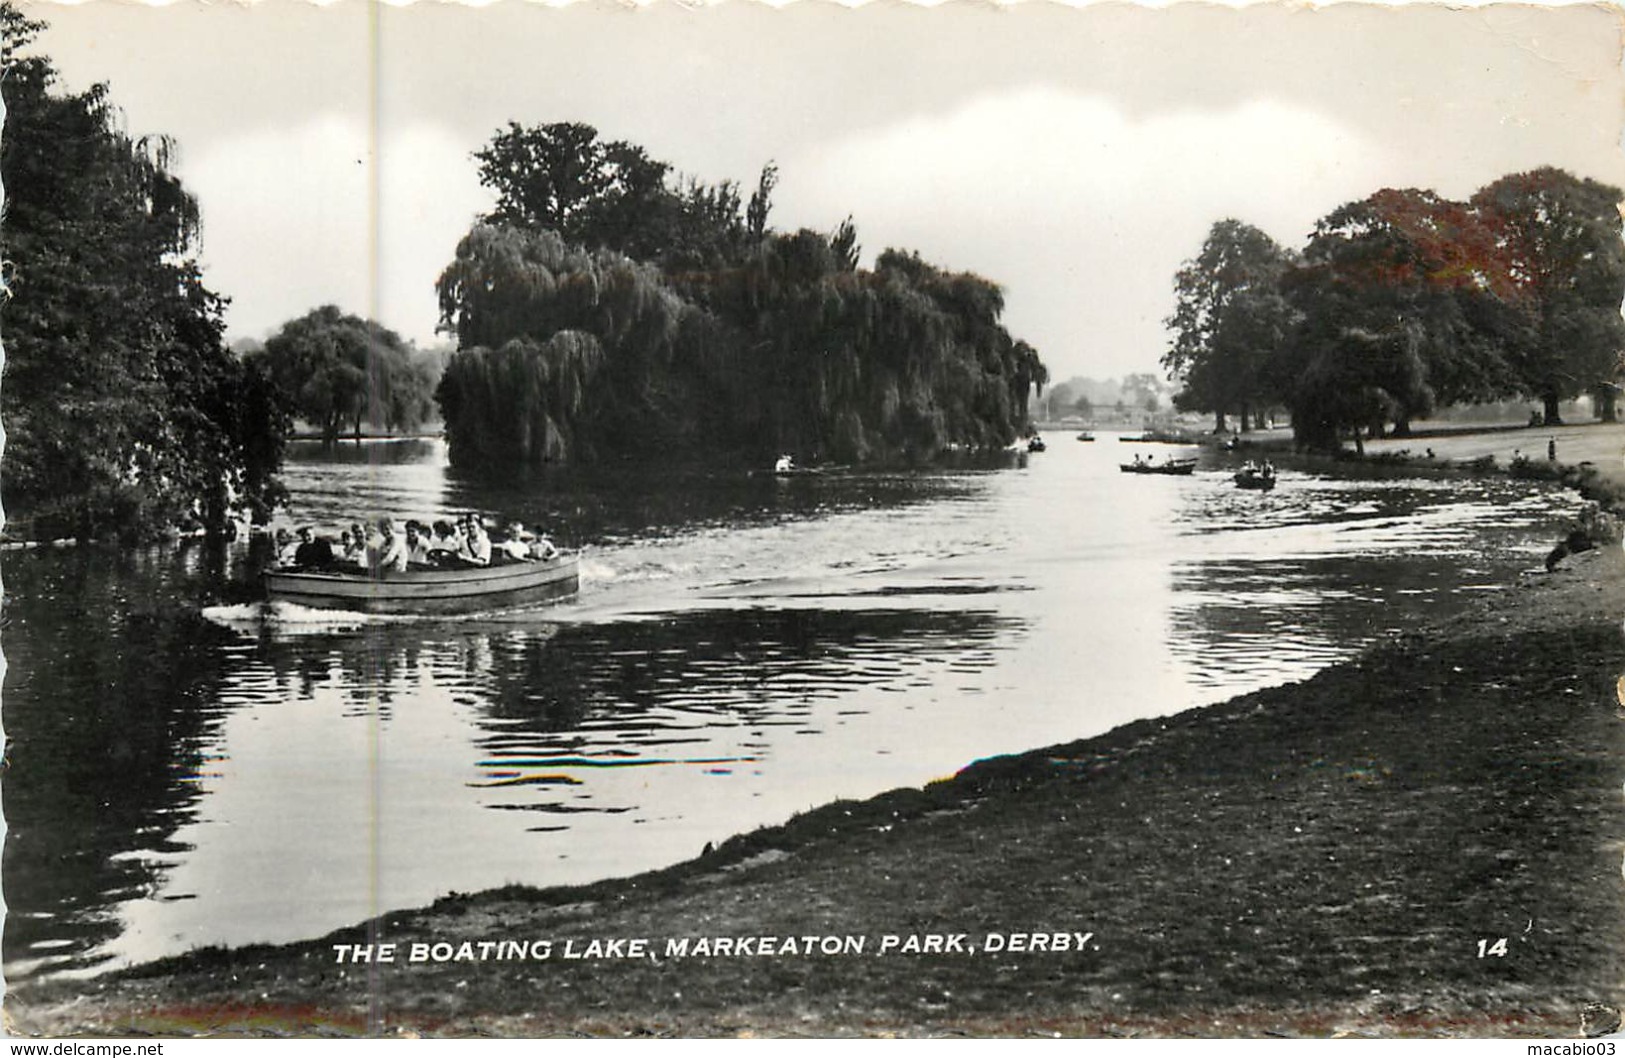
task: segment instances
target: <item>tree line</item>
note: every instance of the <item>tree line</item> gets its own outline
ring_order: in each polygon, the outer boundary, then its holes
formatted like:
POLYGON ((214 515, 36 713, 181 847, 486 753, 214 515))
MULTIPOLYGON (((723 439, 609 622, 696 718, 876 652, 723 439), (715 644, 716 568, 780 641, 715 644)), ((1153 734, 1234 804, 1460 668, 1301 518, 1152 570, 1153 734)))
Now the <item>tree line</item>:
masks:
POLYGON ((630 454, 742 454, 756 459, 778 451, 842 461, 934 457, 949 446, 984 447, 1007 445, 1026 428, 1027 393, 1048 380, 1036 351, 1003 328, 1003 293, 986 278, 941 269, 905 251, 889 250, 863 270, 856 228, 849 217, 831 231, 777 232, 769 226, 778 169, 767 164, 748 197, 737 185, 676 178, 673 168, 630 143, 603 140, 590 125, 562 123, 528 127, 513 123, 476 154, 481 182, 496 193, 497 206, 467 233, 437 284, 442 325, 459 339, 437 393, 453 461, 461 466, 583 460, 630 454))
POLYGON ((407 430, 433 416, 439 360, 376 324, 325 306, 285 325, 277 335, 239 355, 224 343, 226 299, 206 284, 196 260, 202 218, 197 201, 172 170, 177 146, 166 137, 129 135, 105 83, 79 93, 65 92, 51 59, 32 50, 45 25, 0 2, 0 86, 6 109, 0 163, 5 189, 3 318, 5 365, 0 407, 7 432, 2 498, 14 530, 36 537, 145 538, 184 525, 223 531, 240 515, 265 522, 285 495, 277 477, 296 416, 308 420, 331 442, 347 427, 359 435, 362 423, 407 430))
POLYGON ((1539 401, 1543 423, 1557 424, 1560 402, 1591 392, 1602 416, 1612 421, 1625 344, 1625 243, 1621 239, 1621 190, 1550 167, 1502 177, 1460 203, 1423 190, 1384 190, 1335 210, 1317 222, 1302 250, 1284 249, 1258 229, 1231 218, 1214 223, 1198 256, 1184 264, 1175 277, 1176 308, 1166 322, 1173 340, 1161 364, 1178 384, 1177 407, 1214 413, 1216 430, 1238 415, 1242 429, 1263 408, 1287 407, 1298 444, 1333 451, 1349 436, 1361 450, 1365 436, 1407 432, 1411 421, 1439 407, 1517 398, 1539 401))
POLYGON ((276 478, 287 421, 274 385, 261 367, 233 356, 223 343, 225 299, 205 285, 194 257, 200 220, 197 202, 172 172, 173 143, 164 137, 132 137, 125 131, 103 83, 79 94, 60 92, 51 60, 25 51, 44 26, 8 3, 0 6, 0 87, 7 110, 0 154, 5 190, 5 372, 0 405, 6 428, 4 499, 9 512, 30 521, 37 535, 138 535, 154 526, 186 520, 221 526, 236 507, 264 515, 281 496, 276 478))
POLYGON ((370 426, 406 431, 442 413, 454 460, 463 465, 530 463, 636 453, 793 453, 844 460, 933 456, 946 447, 1006 445, 1026 428, 1026 396, 1047 377, 1036 351, 1004 330, 1000 288, 978 276, 942 270, 907 252, 888 251, 864 268, 851 218, 827 232, 778 233, 768 225, 778 170, 765 165, 752 191, 685 178, 635 145, 601 139, 589 125, 508 126, 476 155, 481 181, 496 192, 497 206, 467 234, 436 286, 443 321, 460 346, 449 363, 370 320, 324 305, 288 322, 263 343, 224 344, 226 298, 206 285, 196 258, 202 217, 196 199, 173 172, 173 141, 127 134, 105 83, 78 94, 64 91, 50 59, 31 50, 44 25, 0 1, 0 66, 6 113, 0 168, 7 191, 4 237, 6 362, 0 404, 8 432, 3 502, 31 536, 146 537, 186 523, 223 531, 239 515, 263 522, 285 495, 276 475, 298 419, 331 444, 370 426))

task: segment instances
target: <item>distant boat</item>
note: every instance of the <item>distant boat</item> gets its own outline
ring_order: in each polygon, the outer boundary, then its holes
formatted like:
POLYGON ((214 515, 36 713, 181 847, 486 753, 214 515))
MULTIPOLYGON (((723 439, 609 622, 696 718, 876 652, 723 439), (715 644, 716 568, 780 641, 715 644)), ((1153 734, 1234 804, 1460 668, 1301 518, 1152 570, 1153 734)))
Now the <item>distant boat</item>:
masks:
POLYGON ((1275 487, 1276 479, 1273 472, 1262 470, 1256 467, 1245 467, 1234 475, 1235 484, 1242 489, 1270 490, 1275 487))
POLYGON ((1127 443, 1191 444, 1198 443, 1192 436, 1182 430, 1163 430, 1148 428, 1138 436, 1120 436, 1119 441, 1127 443))
POLYGON ((1081 442, 1092 442, 1096 440, 1094 436, 1090 431, 1085 431, 1078 434, 1076 439, 1081 442))
POLYGON ((543 561, 522 561, 479 567, 392 571, 377 575, 358 570, 268 570, 264 576, 268 600, 287 602, 312 608, 382 614, 459 614, 529 605, 574 594, 579 590, 578 562, 574 556, 561 556, 543 561))
POLYGON ((1197 463, 1197 459, 1185 459, 1179 460, 1171 459, 1159 463, 1154 461, 1120 464, 1120 470, 1125 473, 1144 474, 1189 475, 1193 473, 1197 463))

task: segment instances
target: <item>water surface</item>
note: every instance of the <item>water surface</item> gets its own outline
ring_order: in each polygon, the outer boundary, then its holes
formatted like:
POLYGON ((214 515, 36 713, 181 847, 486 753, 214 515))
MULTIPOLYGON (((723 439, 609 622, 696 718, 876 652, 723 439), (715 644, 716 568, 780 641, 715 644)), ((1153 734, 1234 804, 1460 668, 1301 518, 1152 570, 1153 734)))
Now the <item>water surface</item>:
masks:
POLYGON ((425 518, 471 509, 544 527, 583 556, 580 598, 531 611, 437 620, 338 620, 304 611, 259 621, 253 573, 264 554, 248 545, 7 553, 4 716, 12 763, 5 779, 6 974, 83 973, 207 945, 302 939, 453 891, 584 882, 670 864, 729 836, 833 800, 931 781, 982 757, 1069 740, 1298 677, 1538 565, 1575 497, 1505 481, 1392 477, 1371 481, 1287 469, 1273 493, 1236 490, 1220 456, 1186 479, 1120 475, 1116 465, 1136 450, 1105 435, 1092 445, 1052 436, 1049 451, 977 467, 778 478, 750 472, 619 467, 484 483, 455 476, 432 441, 299 450, 290 471, 293 521, 337 527, 380 512, 425 518))

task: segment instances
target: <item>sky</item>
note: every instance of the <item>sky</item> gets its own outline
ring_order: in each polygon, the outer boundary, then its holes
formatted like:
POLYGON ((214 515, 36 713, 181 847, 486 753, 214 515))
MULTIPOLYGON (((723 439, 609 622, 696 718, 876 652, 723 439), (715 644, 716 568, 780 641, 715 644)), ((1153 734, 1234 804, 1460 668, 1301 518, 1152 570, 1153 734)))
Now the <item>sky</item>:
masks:
POLYGON ((1319 217, 1384 187, 1420 187, 1461 199, 1503 175, 1549 165, 1625 188, 1625 19, 1617 7, 1589 6, 1132 5, 831 3, 807 0, 776 7, 740 0, 712 5, 364 3, 142 4, 92 0, 73 6, 24 0, 26 12, 49 23, 34 49, 53 58, 69 90, 106 81, 132 135, 167 133, 179 146, 178 172, 201 202, 205 280, 230 299, 229 336, 260 338, 323 303, 374 319, 423 345, 437 341, 434 281, 475 219, 492 205, 471 155, 507 123, 585 122, 705 182, 737 181, 748 195, 765 162, 780 168, 771 227, 831 231, 851 215, 868 263, 886 247, 914 250, 938 266, 991 278, 1005 290, 1007 329, 1039 350, 1055 381, 1160 370, 1176 269, 1197 254, 1212 223, 1235 217, 1299 248, 1319 217))

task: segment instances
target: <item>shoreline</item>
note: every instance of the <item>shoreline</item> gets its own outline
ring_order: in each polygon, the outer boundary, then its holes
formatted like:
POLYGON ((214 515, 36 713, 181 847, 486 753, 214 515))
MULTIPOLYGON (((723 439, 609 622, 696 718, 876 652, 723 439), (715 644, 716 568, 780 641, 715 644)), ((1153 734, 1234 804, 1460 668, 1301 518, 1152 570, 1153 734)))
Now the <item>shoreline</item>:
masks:
MULTIPOLYGON (((988 1036, 1576 1036, 1625 1004, 1625 954, 1611 952, 1625 920, 1620 894, 1625 812, 1614 764, 1625 752, 1625 639, 1619 629, 1625 556, 1617 542, 1567 558, 1554 574, 1524 576, 1454 617, 1406 631, 1306 680, 1123 726, 1088 739, 974 762, 947 780, 815 808, 781 825, 738 835, 693 860, 641 875, 546 891, 523 886, 446 897, 305 942, 200 951, 87 978, 10 985, 4 1012, 11 1035, 988 1036), (394 963, 339 962, 333 945, 398 944, 394 963), (823 955, 822 939, 849 942, 841 954, 823 955)), ((1597 476, 1614 495, 1625 493, 1625 476, 1610 466, 1597 476)))
POLYGON ((1617 762, 1625 752, 1619 683, 1625 656, 1618 620, 1625 556, 1616 545, 1582 554, 1434 628, 1416 629, 1305 680, 1058 746, 979 761, 933 785, 824 806, 665 870, 576 888, 455 895, 308 942, 202 951, 90 979, 13 986, 5 1008, 10 1032, 22 1035, 898 1035, 1257 1036, 1261 1035, 1574 1036, 1588 1012, 1625 1003, 1620 870, 1625 828, 1617 762), (548 958, 409 960, 411 946, 507 940, 554 942, 548 958), (835 955, 731 950, 741 938, 865 937, 866 951, 835 955), (396 963, 338 963, 333 944, 399 944, 396 963), (644 938, 653 957, 621 958, 610 942, 644 938), (1046 934, 1045 951, 1009 950, 1015 934, 1046 934), (668 942, 687 938, 690 954, 672 957, 668 942), (1090 936, 1059 951, 1055 935, 1090 936), (989 933, 1004 936, 1004 951, 987 951, 989 933))

